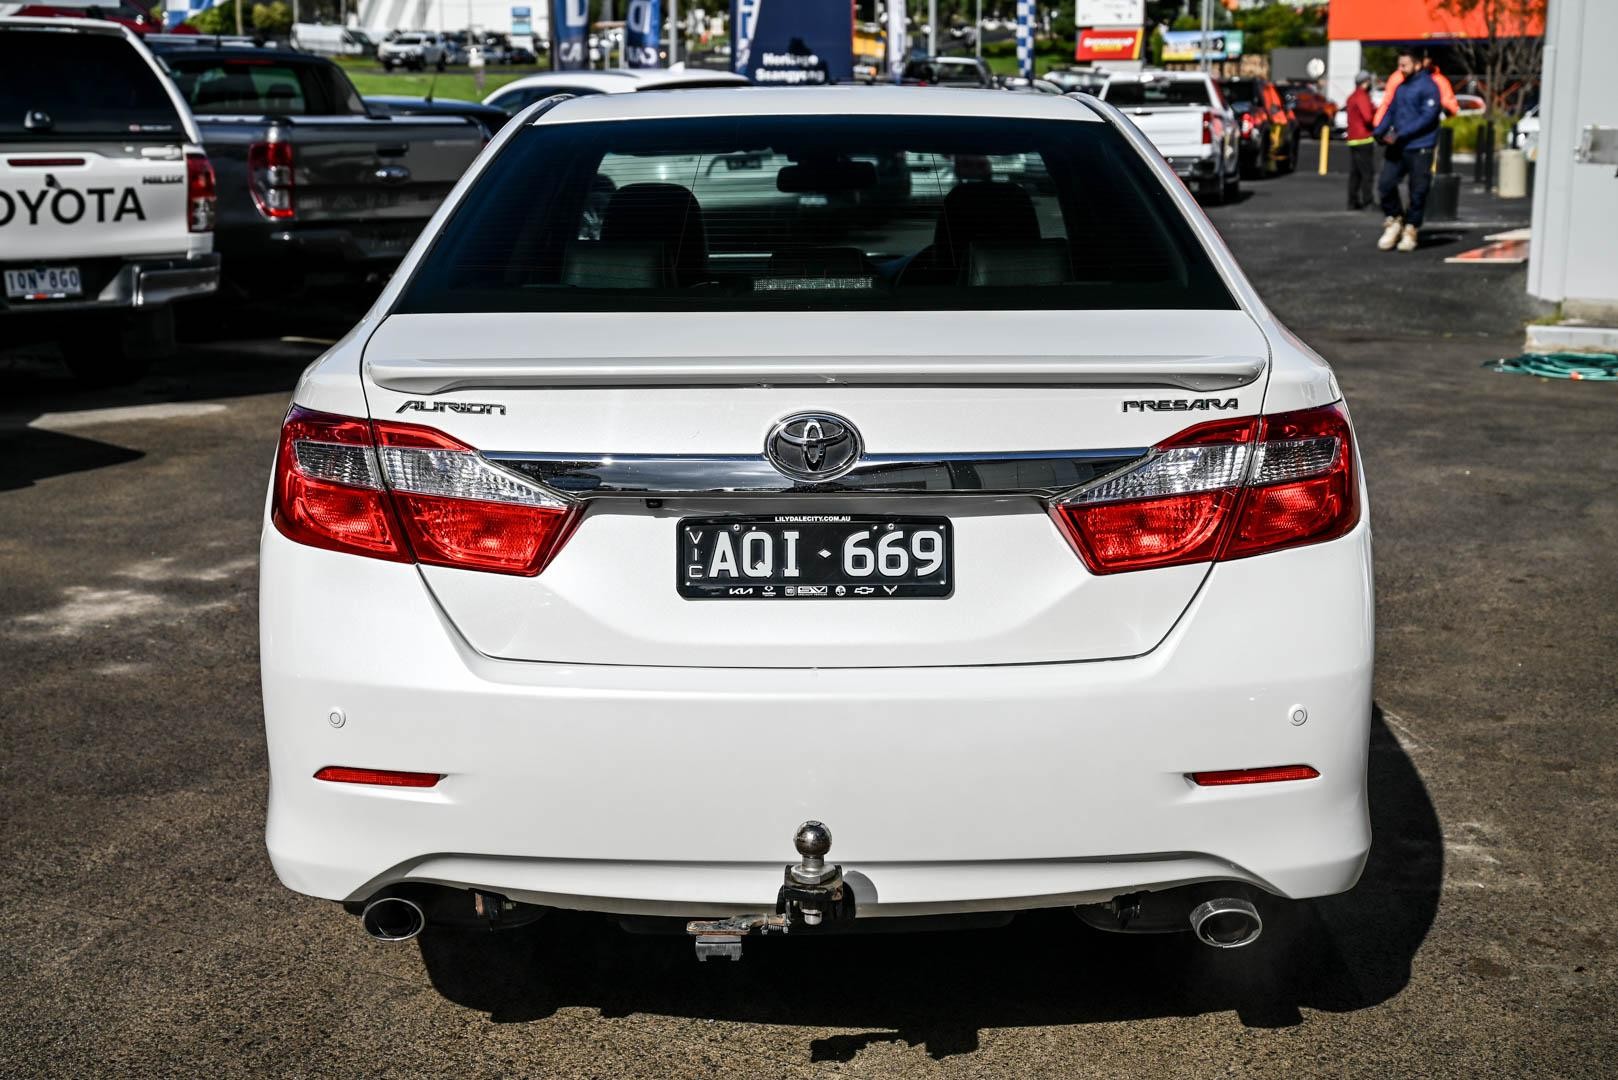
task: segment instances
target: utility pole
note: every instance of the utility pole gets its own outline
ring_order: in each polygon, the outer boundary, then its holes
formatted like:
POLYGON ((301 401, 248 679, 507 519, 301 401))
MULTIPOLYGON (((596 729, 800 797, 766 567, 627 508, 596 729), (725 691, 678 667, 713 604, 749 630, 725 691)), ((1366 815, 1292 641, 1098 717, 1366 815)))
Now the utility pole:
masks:
POLYGON ((1211 71, 1211 40, 1212 6, 1213 0, 1202 0, 1201 7, 1201 21, 1200 68, 1203 72, 1211 71))
POLYGON ((679 13, 679 0, 669 0, 669 51, 668 60, 671 67, 679 61, 679 54, 682 34, 679 13))
POLYGON ((981 39, 983 18, 982 20, 982 0, 977 0, 976 7, 974 38, 975 52, 976 58, 981 60, 982 56, 982 43, 981 39))
POLYGON ((928 53, 929 57, 938 55, 938 13, 937 0, 928 0, 928 53))

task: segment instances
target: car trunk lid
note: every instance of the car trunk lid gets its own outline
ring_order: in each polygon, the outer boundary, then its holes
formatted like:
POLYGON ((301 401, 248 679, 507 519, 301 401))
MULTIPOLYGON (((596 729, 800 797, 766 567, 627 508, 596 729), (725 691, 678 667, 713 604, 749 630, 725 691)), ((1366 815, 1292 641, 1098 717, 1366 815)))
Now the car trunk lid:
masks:
POLYGON ((422 575, 448 617, 476 650, 495 657, 551 662, 754 667, 919 666, 1073 661, 1137 655, 1154 648, 1185 609, 1207 572, 1205 563, 1112 575, 1090 575, 1047 512, 1048 497, 1142 456, 1150 446, 1200 420, 1257 414, 1269 349, 1256 324, 1241 311, 1043 312, 398 315, 386 319, 368 344, 363 368, 373 417, 429 425, 583 501, 579 527, 544 572, 533 578, 424 565, 422 575), (947 520, 952 552, 947 596, 922 597, 833 595, 690 599, 682 594, 685 525, 777 517, 947 520), (769 467, 760 449, 782 419, 807 411, 845 417, 863 436, 864 461, 895 466, 867 490, 806 490, 769 467))

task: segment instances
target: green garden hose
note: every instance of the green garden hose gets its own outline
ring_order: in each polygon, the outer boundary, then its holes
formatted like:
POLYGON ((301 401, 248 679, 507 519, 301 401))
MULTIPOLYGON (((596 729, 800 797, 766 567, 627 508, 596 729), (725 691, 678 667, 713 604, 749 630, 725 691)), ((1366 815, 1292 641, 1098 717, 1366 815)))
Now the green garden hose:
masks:
POLYGON ((1606 353, 1558 353, 1524 353, 1514 357, 1485 361, 1484 367, 1498 372, 1517 373, 1549 378, 1582 381, 1618 381, 1618 354, 1606 353))

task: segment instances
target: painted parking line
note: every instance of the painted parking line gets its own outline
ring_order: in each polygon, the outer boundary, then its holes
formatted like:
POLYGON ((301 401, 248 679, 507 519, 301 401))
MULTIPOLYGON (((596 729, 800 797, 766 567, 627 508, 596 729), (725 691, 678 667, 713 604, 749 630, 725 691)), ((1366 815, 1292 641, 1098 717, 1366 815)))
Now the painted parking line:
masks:
POLYGON ((59 431, 108 424, 140 421, 191 418, 224 412, 228 408, 225 404, 200 402, 170 402, 141 405, 44 413, 30 421, 28 427, 59 431))

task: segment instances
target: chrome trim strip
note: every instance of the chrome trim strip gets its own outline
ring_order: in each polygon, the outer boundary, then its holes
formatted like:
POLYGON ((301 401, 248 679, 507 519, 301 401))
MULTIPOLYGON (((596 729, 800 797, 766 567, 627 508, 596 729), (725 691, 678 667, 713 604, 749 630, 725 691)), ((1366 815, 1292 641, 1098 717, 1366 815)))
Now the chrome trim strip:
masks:
POLYGON ((1103 358, 1093 357, 1048 358, 964 357, 951 359, 903 357, 718 357, 699 359, 630 356, 625 357, 456 360, 367 359, 369 377, 384 388, 414 395, 432 395, 462 389, 736 386, 905 386, 1175 388, 1198 392, 1232 389, 1252 383, 1263 375, 1268 361, 1263 357, 1236 356, 1103 358))
POLYGON ((963 453, 865 454, 855 468, 830 483, 798 482, 778 472, 763 455, 574 454, 484 451, 483 457, 573 498, 705 496, 867 494, 894 495, 1031 495, 1052 499, 1144 459, 1149 448, 963 453))

